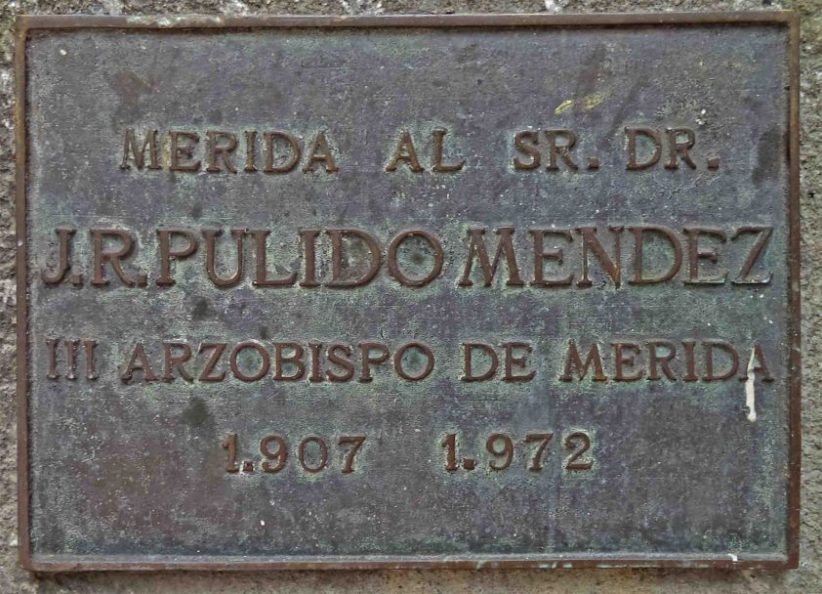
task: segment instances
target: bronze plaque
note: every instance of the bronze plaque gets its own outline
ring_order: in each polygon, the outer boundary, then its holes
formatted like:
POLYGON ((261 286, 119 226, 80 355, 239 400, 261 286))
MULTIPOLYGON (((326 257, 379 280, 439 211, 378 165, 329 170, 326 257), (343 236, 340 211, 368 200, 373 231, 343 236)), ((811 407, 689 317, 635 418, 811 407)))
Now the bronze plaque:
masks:
POLYGON ((799 406, 797 147, 797 22, 791 13, 605 16, 407 16, 368 18, 164 18, 26 17, 18 23, 18 125, 20 544, 24 566, 35 570, 450 567, 704 566, 785 568, 797 565, 799 406))

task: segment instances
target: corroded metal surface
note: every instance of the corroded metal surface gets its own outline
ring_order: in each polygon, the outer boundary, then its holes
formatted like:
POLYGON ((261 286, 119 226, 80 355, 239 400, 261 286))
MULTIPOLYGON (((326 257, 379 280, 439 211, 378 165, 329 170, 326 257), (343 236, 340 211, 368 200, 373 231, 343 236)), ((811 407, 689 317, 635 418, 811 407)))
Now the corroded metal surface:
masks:
POLYGON ((19 214, 21 299, 21 547, 26 565, 38 569, 308 567, 395 565, 702 565, 784 567, 796 564, 798 448, 795 23, 788 14, 757 15, 643 16, 566 19, 527 17, 215 20, 38 19, 25 22, 20 34, 19 214))

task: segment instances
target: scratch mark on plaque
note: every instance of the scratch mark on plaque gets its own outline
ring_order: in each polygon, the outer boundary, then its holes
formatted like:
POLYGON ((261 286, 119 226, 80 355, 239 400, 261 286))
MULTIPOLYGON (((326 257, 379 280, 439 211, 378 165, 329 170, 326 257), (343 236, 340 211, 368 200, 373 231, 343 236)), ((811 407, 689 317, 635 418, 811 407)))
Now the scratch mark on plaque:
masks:
POLYGON ((578 99, 568 99, 562 102, 555 108, 554 113, 555 115, 559 115, 573 108, 576 108, 582 111, 590 111, 606 100, 610 94, 608 91, 598 91, 600 92, 595 92, 578 99))
POLYGON ((755 399, 755 358, 756 350, 752 349, 751 356, 747 368, 747 377, 745 386, 746 400, 746 406, 748 410, 747 417, 749 421, 754 422, 756 421, 755 399))
POLYGON ((574 100, 571 99, 561 102, 554 111, 555 115, 558 115, 571 108, 574 104, 574 100))
POLYGON ((596 107, 606 100, 610 93, 606 91, 602 91, 593 93, 583 98, 581 102, 582 104, 582 109, 586 111, 590 110, 596 107))

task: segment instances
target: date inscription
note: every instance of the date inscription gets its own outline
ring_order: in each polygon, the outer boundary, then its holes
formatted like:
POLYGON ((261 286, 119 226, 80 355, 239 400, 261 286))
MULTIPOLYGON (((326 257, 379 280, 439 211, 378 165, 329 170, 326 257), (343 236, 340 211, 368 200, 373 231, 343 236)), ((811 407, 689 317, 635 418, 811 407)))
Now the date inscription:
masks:
MULTIPOLYGON (((504 432, 495 432, 490 434, 485 441, 484 453, 488 458, 486 466, 492 471, 503 471, 509 469, 517 458, 521 458, 528 471, 539 473, 552 455, 565 471, 590 471, 594 465, 592 448, 593 442, 590 432, 582 430, 572 430, 563 434, 561 441, 562 447, 555 452, 550 451, 550 446, 556 434, 552 431, 526 433, 521 439, 504 432)), ((457 433, 446 433, 440 443, 445 452, 444 470, 451 472, 476 470, 482 462, 460 451, 459 443, 461 436, 457 433)))
POLYGON ((296 459, 296 464, 301 471, 310 474, 318 474, 326 470, 333 470, 337 457, 330 451, 329 442, 336 444, 342 452, 342 457, 339 463, 339 473, 348 474, 355 472, 355 460, 367 438, 363 434, 343 435, 331 440, 315 435, 302 437, 294 448, 290 448, 288 438, 279 434, 268 434, 261 438, 258 445, 259 455, 257 459, 238 459, 238 433, 231 432, 227 434, 220 445, 226 452, 225 471, 230 474, 259 472, 271 474, 276 474, 284 470, 291 460, 296 459))

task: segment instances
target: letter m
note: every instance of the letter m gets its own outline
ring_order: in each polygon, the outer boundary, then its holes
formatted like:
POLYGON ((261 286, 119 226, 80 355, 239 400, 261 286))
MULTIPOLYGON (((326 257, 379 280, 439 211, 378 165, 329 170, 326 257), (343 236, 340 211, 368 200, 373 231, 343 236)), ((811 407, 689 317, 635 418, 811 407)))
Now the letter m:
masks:
POLYGON ((132 127, 125 130, 123 149, 123 156, 120 168, 124 170, 130 169, 129 160, 130 155, 137 169, 142 170, 145 164, 145 153, 147 147, 149 151, 149 169, 160 169, 158 146, 157 140, 158 130, 149 130, 146 134, 141 146, 139 146, 136 133, 132 127))
POLYGON ((469 252, 466 262, 463 275, 458 285, 462 287, 468 287, 472 286, 471 276, 474 259, 478 262, 483 278, 483 284, 487 287, 491 286, 501 260, 504 255, 508 270, 508 279, 505 285, 520 287, 524 285, 520 275, 512 239, 514 227, 501 227, 494 231, 499 236, 499 240, 493 262, 490 260, 484 240, 485 228, 473 228, 468 230, 470 242, 469 252))
POLYGON ((569 340, 568 349, 564 368, 564 372, 559 379, 565 382, 570 382, 574 380, 573 372, 576 371, 580 380, 584 379, 587 374, 590 367, 593 367, 593 381, 606 381, 607 377, 604 372, 601 356, 596 342, 591 347, 584 363, 582 361, 578 350, 574 340, 569 340))

